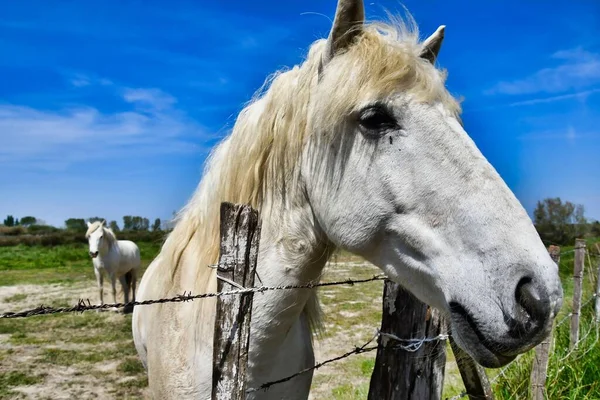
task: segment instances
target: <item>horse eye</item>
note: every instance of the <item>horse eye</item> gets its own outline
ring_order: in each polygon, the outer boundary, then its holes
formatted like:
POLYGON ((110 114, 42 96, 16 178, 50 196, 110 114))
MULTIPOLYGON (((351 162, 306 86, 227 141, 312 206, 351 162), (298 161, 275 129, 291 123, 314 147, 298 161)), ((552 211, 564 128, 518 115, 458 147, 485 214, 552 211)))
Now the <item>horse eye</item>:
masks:
POLYGON ((371 106, 361 111, 359 117, 359 122, 360 126, 367 135, 373 135, 377 136, 389 130, 397 128, 398 124, 396 120, 387 109, 381 106, 371 106))

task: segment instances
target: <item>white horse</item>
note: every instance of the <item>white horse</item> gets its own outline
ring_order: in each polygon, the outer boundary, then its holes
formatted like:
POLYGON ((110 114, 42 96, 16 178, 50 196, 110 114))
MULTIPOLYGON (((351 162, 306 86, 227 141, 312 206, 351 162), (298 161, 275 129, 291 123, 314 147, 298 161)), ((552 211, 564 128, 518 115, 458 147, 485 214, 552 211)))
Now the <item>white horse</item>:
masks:
POLYGON ((125 303, 129 303, 129 293, 131 290, 132 300, 135 301, 135 297, 137 273, 140 267, 140 252, 138 247, 134 242, 127 240, 117 240, 113 231, 105 226, 105 220, 91 223, 87 222, 88 228, 86 234, 89 244, 89 254, 93 261, 95 275, 96 275, 101 304, 104 304, 103 291, 103 274, 106 273, 111 280, 113 299, 114 303, 117 303, 116 294, 116 280, 119 279, 123 290, 125 303))
MULTIPOLYGON (((141 281, 138 295, 141 300, 217 290, 215 271, 207 266, 217 261, 219 248, 219 206, 222 201, 250 204, 262 213, 262 233, 257 271, 263 285, 303 284, 318 281, 332 249, 342 248, 364 257, 423 301, 447 313, 456 342, 485 367, 500 367, 544 339, 563 300, 557 267, 548 254, 525 210, 464 130, 458 117, 460 106, 444 87, 444 73, 434 67, 444 34, 444 26, 422 43, 415 29, 404 24, 365 24, 362 0, 340 0, 328 39, 314 42, 303 65, 275 75, 266 91, 241 112, 230 135, 216 148, 207 163, 204 176, 192 199, 179 215, 177 224, 141 281)), ((134 309, 133 333, 137 351, 147 369, 150 392, 155 399, 211 398, 215 301, 210 299, 180 304, 161 304, 134 309)), ((266 292, 254 297, 249 354, 248 387, 288 376, 314 363, 311 332, 319 326, 319 304, 315 291, 307 290, 266 292)), ((307 372, 291 380, 248 395, 249 399, 307 399, 313 374, 307 372)))

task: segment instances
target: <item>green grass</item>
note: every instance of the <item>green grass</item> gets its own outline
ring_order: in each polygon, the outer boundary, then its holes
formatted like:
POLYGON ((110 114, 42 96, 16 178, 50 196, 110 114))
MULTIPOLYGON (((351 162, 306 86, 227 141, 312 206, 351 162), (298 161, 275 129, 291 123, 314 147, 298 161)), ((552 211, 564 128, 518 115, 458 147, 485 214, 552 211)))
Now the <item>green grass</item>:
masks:
MULTIPOLYGON (((14 398, 20 394, 13 389, 19 386, 39 384, 44 381, 42 372, 76 366, 80 380, 85 379, 88 374, 93 378, 101 377, 107 389, 114 398, 142 398, 141 391, 147 385, 146 374, 137 356, 131 333, 131 316, 109 312, 87 312, 79 314, 63 314, 4 320, 0 323, 0 335, 7 335, 4 343, 12 346, 6 350, 0 347, 0 398, 14 398), (97 370, 104 365, 108 370, 97 370)), ((0 286, 23 284, 65 284, 65 294, 44 301, 44 305, 55 306, 73 305, 75 301, 67 290, 72 284, 93 286, 96 281, 86 244, 69 244, 52 247, 28 246, 0 247, 0 286)), ((142 271, 152 261, 160 249, 159 243, 138 243, 142 257, 142 271)), ((19 302, 30 302, 38 294, 18 293, 6 298, 11 309, 20 310, 19 302)), ((71 396, 80 397, 77 381, 74 377, 60 386, 59 392, 70 390, 71 396)))
MULTIPOLYGON (((21 245, 9 247, 0 247, 0 286, 4 286, 28 283, 37 284, 41 283, 48 284, 71 284, 77 282, 95 280, 92 262, 88 255, 88 246, 84 244, 68 244, 51 247, 43 246, 29 246, 21 245)), ((145 268, 156 256, 160 249, 160 243, 138 242, 142 259, 142 267, 145 268)))
POLYGON ((117 370, 126 374, 127 375, 133 375, 140 374, 145 372, 143 365, 137 357, 135 358, 132 357, 125 360, 118 366, 117 370))
MULTIPOLYGON (((11 375, 4 377, 0 376, 0 398, 14 398, 11 387, 20 386, 25 383, 14 384, 18 378, 30 385, 40 383, 42 379, 32 379, 42 371, 54 371, 58 368, 76 367, 80 378, 86 380, 88 374, 96 378, 101 377, 107 388, 114 392, 116 398, 141 398, 141 391, 147 384, 145 371, 137 356, 131 333, 131 316, 110 312, 87 312, 82 314, 50 315, 23 319, 3 320, 0 326, 0 334, 9 335, 8 342, 12 347, 0 352, 0 371, 7 370, 11 375), (28 381, 20 375, 13 375, 27 370, 28 381), (104 364, 108 370, 98 370, 104 364)), ((75 376, 64 383, 65 388, 73 386, 75 376)))
POLYGON ((39 383, 43 381, 43 376, 37 375, 32 375, 29 373, 21 371, 10 371, 6 372, 0 372, 0 399, 7 399, 11 398, 16 394, 10 389, 19 386, 26 386, 33 385, 39 383))
MULTIPOLYGON (((568 318, 562 325, 555 328, 553 332, 554 346, 550 356, 546 386, 549 399, 600 399, 600 350, 599 333, 600 325, 594 321, 594 301, 582 308, 580 318, 580 343, 574 351, 569 350, 570 336, 570 324, 568 318)), ((530 390, 530 377, 534 352, 530 351, 517 359, 494 384, 494 393, 497 399, 504 399, 527 398, 530 390)), ((559 271, 563 285, 564 295, 563 306, 556 322, 560 322, 572 309, 574 252, 561 255, 559 271)), ((590 299, 595 290, 595 279, 600 258, 591 256, 589 260, 586 254, 584 261, 584 269, 582 304, 590 299)), ((598 238, 586 239, 589 252, 595 253, 597 248, 593 244, 599 242, 598 238)), ((572 246, 561 247, 561 252, 573 250, 572 246)), ((491 377, 497 374, 497 370, 490 370, 487 374, 491 377)))
MULTIPOLYGON (((582 318, 580 326, 580 338, 584 338, 579 344, 578 348, 571 352, 569 348, 569 322, 564 324, 554 330, 554 347, 549 361, 548 376, 546 383, 549 399, 600 399, 600 351, 598 331, 599 327, 592 319, 593 306, 587 306, 582 312, 582 318)), ((507 369, 503 377, 499 378, 494 388, 496 399, 527 398, 530 387, 530 377, 532 365, 533 351, 522 356, 507 369)))
MULTIPOLYGON (((16 320, 3 320, 0 324, 0 334, 8 335, 8 343, 13 347, 0 350, 0 398, 14 397, 13 387, 38 384, 44 381, 44 374, 31 369, 31 362, 41 365, 41 370, 77 365, 83 374, 99 374, 105 378, 106 373, 93 370, 94 365, 114 363, 119 378, 106 378, 112 394, 120 398, 140 398, 142 389, 147 386, 145 372, 137 357, 131 335, 131 315, 87 312, 82 314, 52 315, 16 320), (30 358, 22 358, 24 350, 30 358)), ((0 286, 26 283, 41 284, 74 284, 82 282, 94 283, 95 279, 86 244, 70 244, 52 247, 32 246, 0 247, 0 286)), ((582 336, 589 332, 577 351, 568 355, 568 321, 555 331, 556 343, 549 366, 548 386, 550 399, 600 399, 600 346, 591 317, 592 304, 582 311, 582 336)), ((335 350, 337 355, 367 341, 381 322, 381 304, 375 301, 382 296, 382 282, 372 282, 352 287, 340 286, 321 288, 320 296, 325 312, 325 326, 324 339, 332 339, 337 344, 338 338, 354 335, 351 343, 340 344, 335 350)), ((351 357, 334 364, 324 375, 320 370, 315 376, 313 388, 323 385, 331 389, 317 397, 327 399, 366 399, 368 391, 369 380, 374 364, 375 352, 351 357)), ((496 399, 528 398, 532 352, 519 357, 493 385, 496 399)), ((340 264, 329 266, 325 272, 325 281, 349 278, 365 278, 381 272, 375 268, 341 263, 358 260, 348 253, 338 253, 335 257, 340 264)), ((559 320, 571 309, 573 263, 574 253, 562 255, 559 269, 563 284, 565 298, 559 320)), ((445 381, 444 398, 459 393, 464 389, 457 371, 448 364, 445 381)), ((139 243, 145 268, 159 251, 159 243, 139 243)), ((589 267, 587 258, 583 301, 587 300, 594 289, 589 267)), ((13 304, 30 300, 28 293, 18 293, 6 299, 13 304)), ((51 301, 53 305, 68 304, 67 298, 58 297, 51 301)), ((499 370, 488 370, 488 376, 494 377, 499 370)), ((447 358, 451 361, 454 357, 448 348, 447 358)), ((573 247, 563 247, 561 251, 570 251, 573 247)), ((598 240, 591 239, 590 245, 598 240)))

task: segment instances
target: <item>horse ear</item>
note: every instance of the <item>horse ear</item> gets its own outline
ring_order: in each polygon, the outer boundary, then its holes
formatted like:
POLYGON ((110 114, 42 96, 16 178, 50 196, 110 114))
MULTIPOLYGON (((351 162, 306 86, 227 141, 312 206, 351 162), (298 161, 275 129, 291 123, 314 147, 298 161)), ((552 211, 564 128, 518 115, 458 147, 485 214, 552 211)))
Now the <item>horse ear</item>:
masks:
POLYGON ((101 226, 105 226, 106 225, 106 221, 103 219, 101 222, 101 226))
POLYGON ((322 65, 326 65, 335 55, 348 48, 362 31, 364 20, 364 7, 363 0, 338 0, 334 22, 328 38, 324 55, 322 61, 322 65))
POLYGON ((86 221, 88 228, 91 227, 92 224, 88 221, 86 221))
POLYGON ((434 64, 436 60, 442 44, 444 37, 445 27, 446 26, 442 25, 428 38, 423 42, 423 48, 419 56, 429 61, 434 64))

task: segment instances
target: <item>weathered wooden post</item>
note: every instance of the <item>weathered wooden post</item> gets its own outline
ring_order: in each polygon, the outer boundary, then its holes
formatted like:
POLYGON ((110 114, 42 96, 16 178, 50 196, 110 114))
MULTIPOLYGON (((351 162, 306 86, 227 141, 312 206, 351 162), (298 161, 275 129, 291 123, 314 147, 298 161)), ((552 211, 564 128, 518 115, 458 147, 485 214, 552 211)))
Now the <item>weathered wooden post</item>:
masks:
POLYGON ((573 277, 574 281, 573 296, 573 307, 571 319, 570 334, 570 349, 576 347, 579 339, 579 325, 581 305, 582 289, 584 266, 584 260, 586 245, 584 239, 576 239, 575 248, 574 273, 573 277))
POLYGON ((478 364, 463 350, 457 345, 450 336, 450 342, 465 388, 465 390, 470 400, 493 400, 494 398, 490 384, 484 368, 478 364))
POLYGON ((600 322, 600 244, 596 243, 597 257, 598 268, 597 275, 596 284, 596 288, 595 297, 596 295, 595 304, 595 318, 597 323, 600 322))
MULTIPOLYGON (((442 393, 446 353, 446 340, 439 340, 423 343, 419 349, 413 352, 403 349, 400 345, 408 345, 385 336, 380 336, 375 365, 371 378, 368 399, 373 400, 379 400, 440 399, 442 393)), ((399 338, 425 338, 438 336, 446 325, 438 311, 429 307, 417 299, 399 285, 390 281, 386 281, 384 287, 381 332, 394 335, 399 338)))
MULTIPOLYGON (((246 400, 246 375, 253 293, 218 297, 214 335, 212 400, 246 400)), ((260 230, 258 213, 249 206, 221 203, 221 237, 219 262, 217 268, 217 275, 244 288, 253 287, 258 253, 260 230)), ((218 278, 218 292, 238 289, 239 288, 218 278)))
MULTIPOLYGON (((532 400, 546 400, 546 393, 545 385, 547 377, 547 370, 552 341, 553 332, 551 331, 546 339, 539 344, 535 349, 535 353, 530 380, 531 386, 532 400)), ((551 245, 548 250, 552 259, 559 265, 560 261, 560 247, 558 246, 551 245)))

